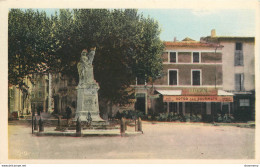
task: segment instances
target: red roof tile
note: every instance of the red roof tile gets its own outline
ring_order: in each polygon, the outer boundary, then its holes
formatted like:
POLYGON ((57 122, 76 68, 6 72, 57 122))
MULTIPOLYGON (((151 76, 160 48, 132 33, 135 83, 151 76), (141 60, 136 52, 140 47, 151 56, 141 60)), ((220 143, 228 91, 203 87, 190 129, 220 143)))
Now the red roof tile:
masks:
POLYGON ((218 46, 218 44, 210 43, 204 43, 196 41, 187 41, 175 42, 165 41, 164 44, 166 46, 171 46, 186 47, 214 47, 218 46))

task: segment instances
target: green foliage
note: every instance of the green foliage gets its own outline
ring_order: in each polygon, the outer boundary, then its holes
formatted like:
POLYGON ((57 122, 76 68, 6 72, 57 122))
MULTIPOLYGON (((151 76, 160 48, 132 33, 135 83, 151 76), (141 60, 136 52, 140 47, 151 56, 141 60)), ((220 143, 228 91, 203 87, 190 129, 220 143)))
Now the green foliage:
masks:
POLYGON ((145 117, 145 115, 142 111, 134 110, 125 110, 121 113, 118 111, 115 116, 116 119, 121 119, 123 117, 127 119, 138 119, 140 117, 142 119, 146 118, 145 117))
POLYGON ((9 13, 8 28, 8 72, 9 84, 23 86, 24 85, 23 80, 24 77, 36 72, 39 73, 46 71, 45 65, 50 61, 49 56, 56 50, 52 44, 51 29, 52 23, 51 19, 47 17, 45 12, 40 12, 32 10, 27 10, 23 11, 18 9, 11 9, 9 13))
POLYGON ((162 41, 159 38, 160 30, 157 22, 151 18, 145 18, 135 9, 128 9, 122 10, 116 9, 112 10, 102 9, 73 9, 75 10, 63 9, 59 10, 59 14, 49 17, 46 16, 45 12, 40 12, 33 10, 26 10, 12 9, 9 13, 9 50, 9 83, 16 85, 22 82, 23 77, 35 72, 40 73, 49 72, 60 72, 67 76, 72 77, 78 80, 77 66, 81 53, 83 49, 89 49, 94 46, 97 46, 96 55, 93 63, 94 69, 94 76, 100 86, 99 94, 101 99, 118 104, 128 104, 130 99, 134 98, 133 90, 129 86, 135 83, 135 78, 140 77, 152 81, 159 76, 162 70, 162 64, 161 55, 164 48, 162 41), (48 68, 44 70, 37 68, 43 62, 48 68))

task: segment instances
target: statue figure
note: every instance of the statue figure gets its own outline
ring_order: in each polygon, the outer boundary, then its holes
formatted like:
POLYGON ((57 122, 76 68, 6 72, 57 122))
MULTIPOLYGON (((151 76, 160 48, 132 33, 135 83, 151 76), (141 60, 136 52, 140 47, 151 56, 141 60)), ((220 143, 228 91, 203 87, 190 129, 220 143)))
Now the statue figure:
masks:
POLYGON ((91 116, 92 124, 93 122, 101 124, 106 124, 104 120, 99 116, 99 112, 98 95, 99 85, 94 79, 93 68, 92 64, 94 57, 96 48, 94 47, 95 48, 91 48, 89 54, 87 50, 83 50, 81 54, 80 62, 77 65, 79 76, 79 83, 77 88, 77 107, 75 116, 74 121, 78 119, 83 122, 87 122, 91 121, 89 116, 91 116))
POLYGON ((90 49, 91 50, 89 54, 85 48, 83 51, 82 50, 80 61, 77 65, 79 76, 79 82, 78 86, 80 87, 84 87, 87 84, 92 84, 90 83, 94 82, 93 69, 92 63, 95 55, 95 52, 96 48, 95 47, 90 49))

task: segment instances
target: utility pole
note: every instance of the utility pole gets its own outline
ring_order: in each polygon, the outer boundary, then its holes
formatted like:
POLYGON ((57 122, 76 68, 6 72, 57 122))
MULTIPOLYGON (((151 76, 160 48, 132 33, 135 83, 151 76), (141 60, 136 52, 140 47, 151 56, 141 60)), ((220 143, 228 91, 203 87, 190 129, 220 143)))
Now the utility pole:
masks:
MULTIPOLYGON (((217 68, 216 61, 217 61, 216 57, 216 53, 218 48, 222 48, 223 47, 219 44, 218 44, 215 49, 215 88, 216 90, 216 86, 217 74, 217 68)), ((215 115, 214 115, 216 112, 216 108, 217 104, 216 106, 217 102, 214 102, 214 108, 213 112, 214 110, 213 117, 213 123, 215 123, 215 115)))
MULTIPOLYGON (((215 49, 215 88, 216 90, 216 86, 217 72, 217 68, 216 65, 217 67, 216 63, 216 59, 217 61, 216 56, 216 52, 219 46, 218 44, 215 49)), ((216 108, 216 102, 214 102, 214 106, 213 115, 213 122, 215 125, 215 116, 216 110, 215 112, 216 108)))
POLYGON ((218 46, 216 46, 215 51, 215 90, 216 88, 216 84, 217 74, 216 61, 216 53, 218 46))

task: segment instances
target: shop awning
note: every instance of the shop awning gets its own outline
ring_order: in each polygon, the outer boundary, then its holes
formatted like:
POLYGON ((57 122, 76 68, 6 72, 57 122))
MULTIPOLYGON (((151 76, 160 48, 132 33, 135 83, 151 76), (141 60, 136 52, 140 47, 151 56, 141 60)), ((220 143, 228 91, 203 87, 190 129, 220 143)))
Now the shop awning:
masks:
POLYGON ((234 94, 232 93, 221 90, 218 90, 218 96, 234 96, 234 94))
POLYGON ((182 94, 182 90, 155 90, 158 92, 163 95, 181 95, 182 94))
POLYGON ((163 95, 163 101, 166 102, 233 102, 233 94, 222 90, 218 90, 215 94, 216 95, 205 95, 205 92, 200 94, 198 92, 195 96, 194 93, 194 92, 191 94, 187 94, 187 93, 186 89, 182 94, 182 90, 158 90, 156 91, 163 95))

